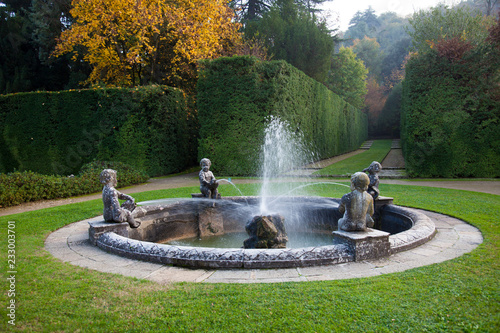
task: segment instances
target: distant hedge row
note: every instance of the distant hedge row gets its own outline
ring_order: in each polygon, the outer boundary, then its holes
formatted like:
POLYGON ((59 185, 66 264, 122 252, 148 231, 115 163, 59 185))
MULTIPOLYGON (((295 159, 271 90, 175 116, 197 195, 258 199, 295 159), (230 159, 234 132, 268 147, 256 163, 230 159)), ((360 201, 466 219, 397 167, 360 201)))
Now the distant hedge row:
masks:
POLYGON ((500 69, 500 49, 492 47, 479 47, 467 53, 460 60, 450 60, 432 50, 428 53, 412 57, 406 67, 406 77, 403 83, 401 129, 402 143, 408 175, 416 177, 500 177, 500 88, 498 84, 500 69))
POLYGON ((264 129, 267 117, 271 115, 280 117, 288 122, 292 127, 302 132, 307 143, 316 150, 318 158, 325 158, 357 149, 367 137, 367 118, 361 111, 348 104, 324 86, 306 75, 284 61, 263 62, 251 57, 244 56, 218 59, 200 63, 197 104, 200 126, 200 141, 198 158, 207 157, 213 161, 213 170, 220 174, 231 175, 255 175, 259 169, 259 149, 263 141, 264 129))
POLYGON ((119 88, 79 90, 74 91, 25 93, 0 96, 0 172, 23 171, 62 175, 77 174, 82 165, 96 159, 124 162, 132 166, 145 171, 151 176, 168 174, 182 170, 194 164, 196 159, 197 123, 194 114, 193 102, 178 89, 162 86, 148 86, 131 89, 119 88))

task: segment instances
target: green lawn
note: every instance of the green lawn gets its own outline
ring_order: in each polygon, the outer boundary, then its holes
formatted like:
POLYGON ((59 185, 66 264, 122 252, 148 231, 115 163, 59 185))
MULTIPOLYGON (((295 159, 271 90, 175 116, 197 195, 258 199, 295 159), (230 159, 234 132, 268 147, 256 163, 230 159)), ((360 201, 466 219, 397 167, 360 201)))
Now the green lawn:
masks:
MULTIPOLYGON (((143 332, 147 331, 174 332, 404 332, 500 332, 499 218, 500 196, 465 191, 381 184, 380 189, 384 196, 393 196, 396 204, 429 209, 458 217, 480 228, 484 236, 484 242, 473 252, 450 261, 383 276, 346 280, 299 283, 253 284, 203 284, 185 283, 162 285, 147 281, 93 271, 60 262, 43 249, 44 240, 50 232, 69 223, 101 214, 102 202, 98 200, 29 212, 0 218, 3 292, 0 297, 1 313, 0 330, 54 332, 96 331, 103 332, 143 332), (7 221, 15 221, 17 278, 16 283, 16 326, 9 326, 6 314, 8 301, 7 264, 7 221)), ((198 189, 193 187, 133 194, 138 201, 167 197, 187 197, 198 189)), ((347 187, 324 185, 306 187, 312 193, 338 197, 347 192, 347 187)), ((245 195, 254 194, 258 188, 257 184, 239 185, 245 195)), ((220 185, 223 195, 237 194, 230 186, 220 185)))
POLYGON ((392 140, 375 140, 372 145, 371 148, 364 152, 351 157, 314 172, 314 175, 337 176, 343 175, 348 176, 357 171, 361 171, 369 166, 373 161, 382 162, 389 152, 391 148, 392 140))

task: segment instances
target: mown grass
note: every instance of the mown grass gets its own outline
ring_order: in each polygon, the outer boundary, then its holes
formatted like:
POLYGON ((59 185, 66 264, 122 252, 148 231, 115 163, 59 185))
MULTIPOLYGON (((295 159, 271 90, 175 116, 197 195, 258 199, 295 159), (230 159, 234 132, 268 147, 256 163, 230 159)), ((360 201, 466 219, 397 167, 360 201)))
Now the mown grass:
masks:
MULTIPOLYGON (((472 252, 450 261, 383 276, 346 280, 297 283, 253 284, 203 284, 185 283, 162 285, 147 281, 89 270, 61 262, 44 250, 44 240, 50 232, 69 223, 101 214, 102 202, 98 200, 29 212, 0 218, 3 292, 0 297, 1 309, 0 330, 54 332, 94 331, 99 332, 143 332, 152 331, 175 332, 432 332, 500 332, 499 238, 500 230, 498 223, 500 196, 473 192, 413 186, 383 185, 379 186, 384 196, 393 196, 397 204, 428 209, 458 217, 480 228, 485 241, 472 252), (7 324, 6 305, 8 301, 6 275, 7 221, 16 221, 17 280, 16 284, 17 324, 13 327, 7 324)), ((169 197, 188 197, 197 187, 134 194, 138 201, 169 197)), ((339 197, 349 190, 341 186, 319 185, 302 189, 316 194, 339 197)), ((260 188, 258 184, 239 185, 245 195, 254 194, 260 188)), ((223 195, 237 195, 236 190, 223 184, 220 189, 223 195)))
POLYGON ((369 166, 374 161, 382 162, 389 152, 392 144, 392 140, 375 140, 372 145, 371 148, 364 152, 353 156, 344 160, 340 161, 313 173, 316 175, 335 176, 350 176, 353 172, 353 170, 357 171, 361 171, 369 166))

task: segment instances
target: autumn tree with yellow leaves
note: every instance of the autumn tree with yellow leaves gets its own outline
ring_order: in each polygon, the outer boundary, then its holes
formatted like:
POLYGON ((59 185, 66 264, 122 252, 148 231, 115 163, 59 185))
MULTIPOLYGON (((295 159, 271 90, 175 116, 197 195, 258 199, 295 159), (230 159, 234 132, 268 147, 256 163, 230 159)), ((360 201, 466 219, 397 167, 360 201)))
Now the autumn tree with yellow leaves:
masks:
POLYGON ((79 55, 94 68, 86 82, 90 84, 101 83, 114 86, 132 86, 151 83, 158 83, 184 87, 192 85, 196 75, 196 62, 201 59, 215 58, 223 54, 228 54, 228 49, 241 43, 241 37, 238 31, 240 25, 233 20, 235 14, 227 5, 227 1, 221 0, 73 0, 71 14, 75 21, 68 30, 62 32, 53 55, 57 57, 67 53, 73 53, 75 61, 79 55))

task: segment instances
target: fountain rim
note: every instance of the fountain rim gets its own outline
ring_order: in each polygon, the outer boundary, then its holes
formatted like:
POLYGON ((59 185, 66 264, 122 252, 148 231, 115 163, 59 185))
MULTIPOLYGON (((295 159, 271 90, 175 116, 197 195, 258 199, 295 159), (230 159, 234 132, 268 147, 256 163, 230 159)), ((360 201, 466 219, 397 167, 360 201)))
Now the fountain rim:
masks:
MULTIPOLYGON (((201 268, 280 268, 313 266, 329 264, 338 264, 356 260, 346 244, 326 245, 314 247, 275 249, 212 248, 208 247, 194 247, 163 244, 129 238, 116 232, 106 232, 100 235, 96 239, 92 239, 92 222, 89 222, 90 226, 89 230, 90 240, 101 249, 128 258, 179 266, 201 268)), ((409 230, 389 236, 390 248, 389 254, 392 254, 414 248, 432 239, 436 232, 435 225, 428 216, 413 209, 390 204, 385 207, 391 214, 402 215, 411 219, 413 225, 409 230)), ((127 223, 113 223, 113 225, 121 225, 123 230, 129 227, 127 223)), ((307 196, 307 198, 319 198, 340 200, 337 198, 307 196)), ((246 198, 250 197, 227 197, 223 199, 227 199, 246 198)), ((105 223, 103 220, 97 223, 105 223)))

